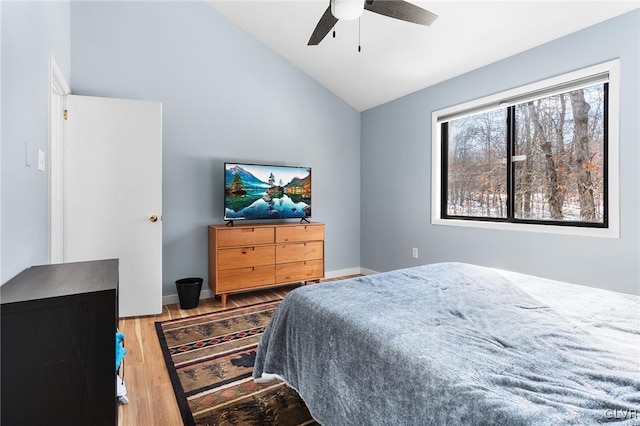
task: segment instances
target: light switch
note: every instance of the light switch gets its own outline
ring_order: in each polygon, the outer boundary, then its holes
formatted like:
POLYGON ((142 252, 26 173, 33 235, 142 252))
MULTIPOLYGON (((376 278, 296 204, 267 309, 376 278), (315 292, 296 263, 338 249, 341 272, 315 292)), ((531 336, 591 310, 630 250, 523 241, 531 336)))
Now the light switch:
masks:
POLYGON ((38 170, 43 171, 45 171, 46 165, 46 159, 45 154, 42 150, 38 150, 38 170))

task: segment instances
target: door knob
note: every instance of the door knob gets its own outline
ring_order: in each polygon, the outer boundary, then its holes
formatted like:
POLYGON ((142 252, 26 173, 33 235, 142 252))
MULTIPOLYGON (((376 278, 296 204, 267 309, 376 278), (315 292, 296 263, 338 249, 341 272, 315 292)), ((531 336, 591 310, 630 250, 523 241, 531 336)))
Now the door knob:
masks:
POLYGON ((156 222, 158 219, 157 215, 151 215, 149 218, 150 221, 152 222, 156 222))

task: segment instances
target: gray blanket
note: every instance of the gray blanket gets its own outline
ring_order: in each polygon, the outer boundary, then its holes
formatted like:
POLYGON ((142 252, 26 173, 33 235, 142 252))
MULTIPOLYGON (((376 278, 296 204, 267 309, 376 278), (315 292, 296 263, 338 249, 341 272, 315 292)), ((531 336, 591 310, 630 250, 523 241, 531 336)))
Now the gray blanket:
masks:
POLYGON ((259 344, 253 378, 259 379, 265 373, 278 375, 300 394, 316 420, 325 425, 542 425, 611 423, 640 424, 640 297, 627 295, 459 263, 445 263, 412 268, 347 280, 299 288, 289 293, 272 319, 259 344))

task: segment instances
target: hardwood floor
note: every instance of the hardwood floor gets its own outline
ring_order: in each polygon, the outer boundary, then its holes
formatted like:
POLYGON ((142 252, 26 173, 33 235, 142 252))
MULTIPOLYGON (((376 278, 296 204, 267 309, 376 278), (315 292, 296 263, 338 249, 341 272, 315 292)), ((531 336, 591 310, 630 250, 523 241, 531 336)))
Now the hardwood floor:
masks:
MULTIPOLYGON (((120 320, 120 329, 125 335, 125 346, 127 353, 124 359, 124 376, 129 404, 120 405, 118 415, 118 426, 140 426, 145 425, 164 426, 178 426, 183 424, 159 344, 154 322, 191 316, 223 310, 219 298, 201 300, 197 309, 181 310, 178 304, 164 305, 162 315, 124 318, 120 320)), ((280 299, 299 285, 293 285, 232 295, 227 298, 227 309, 267 301, 280 299)), ((338 278, 322 280, 323 282, 351 278, 359 275, 352 275, 338 278)))

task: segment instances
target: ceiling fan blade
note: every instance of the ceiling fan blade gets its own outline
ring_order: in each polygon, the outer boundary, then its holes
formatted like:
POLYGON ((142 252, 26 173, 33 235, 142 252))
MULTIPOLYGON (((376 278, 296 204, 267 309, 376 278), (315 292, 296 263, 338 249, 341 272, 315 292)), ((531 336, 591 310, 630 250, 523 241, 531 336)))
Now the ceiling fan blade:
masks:
POLYGON ((329 6, 324 13, 320 19, 309 40, 308 45, 318 45, 335 25, 339 20, 333 16, 331 12, 331 7, 329 6))
POLYGON ((439 16, 429 11, 421 8, 411 3, 401 0, 366 0, 364 7, 365 9, 375 13, 401 20, 427 26, 431 25, 435 20, 439 16))

